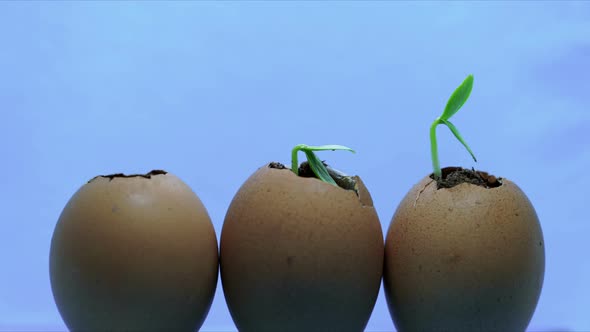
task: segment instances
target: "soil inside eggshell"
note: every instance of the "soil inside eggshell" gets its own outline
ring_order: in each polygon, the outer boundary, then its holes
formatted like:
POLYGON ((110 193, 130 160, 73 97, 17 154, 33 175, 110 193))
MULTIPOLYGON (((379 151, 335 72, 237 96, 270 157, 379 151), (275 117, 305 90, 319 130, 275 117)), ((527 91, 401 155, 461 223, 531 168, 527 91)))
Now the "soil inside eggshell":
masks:
POLYGON ((270 168, 281 169, 287 169, 285 168, 287 167, 282 164, 278 162, 271 162, 269 165, 270 168))
MULTIPOLYGON (((327 170, 329 174, 339 187, 347 190, 351 190, 355 192, 358 197, 358 186, 356 182, 355 177, 347 175, 339 171, 334 169, 328 165, 325 161, 322 161, 327 170)), ((307 161, 303 161, 298 168, 298 176, 308 178, 317 178, 310 165, 307 161)), ((287 169, 283 164, 276 162, 271 162, 269 165, 270 168, 283 169, 287 169)))
POLYGON ((131 174, 127 175, 123 173, 118 173, 106 175, 100 175, 96 176, 88 181, 88 183, 89 183, 98 178, 109 178, 107 179, 112 180, 115 178, 125 178, 140 177, 148 179, 155 175, 164 175, 169 173, 163 170, 153 170, 149 172, 144 174, 131 174))
MULTIPOLYGON (((498 178, 495 176, 482 171, 471 170, 459 167, 448 167, 441 169, 442 174, 441 178, 437 182, 437 189, 446 188, 451 188, 462 183, 467 183, 487 188, 495 188, 502 185, 502 178, 498 178)), ((434 180, 434 175, 432 174, 429 176, 434 180)))
MULTIPOLYGON (((301 163, 298 169, 299 175, 299 176, 304 177, 316 177, 316 176, 312 170, 311 167, 307 161, 301 163)), ((323 166, 328 166, 324 161, 321 162, 325 165, 323 166)))

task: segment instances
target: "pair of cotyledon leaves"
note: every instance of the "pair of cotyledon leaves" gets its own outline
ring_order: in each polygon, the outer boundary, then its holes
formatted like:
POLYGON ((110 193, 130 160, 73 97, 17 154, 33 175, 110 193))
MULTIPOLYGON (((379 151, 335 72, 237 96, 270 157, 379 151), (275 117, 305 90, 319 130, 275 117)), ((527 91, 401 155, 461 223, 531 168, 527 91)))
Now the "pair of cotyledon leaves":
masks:
POLYGON ((464 146, 470 154, 475 161, 477 161, 475 156, 456 128, 449 120, 458 110, 462 107, 469 97, 472 90, 473 82, 473 75, 469 75, 457 89, 453 93, 449 99, 445 108, 442 115, 438 117, 435 121, 435 126, 442 123, 448 127, 454 135, 464 146))
MULTIPOLYGON (((467 150, 475 161, 477 161, 472 151, 462 137, 457 129, 449 120, 465 103, 469 97, 472 90, 473 82, 473 75, 469 75, 453 93, 449 99, 442 115, 436 118, 432 126, 433 130, 440 124, 446 125, 467 150)), ((315 155, 314 151, 337 150, 344 150, 354 152, 354 150, 348 147, 340 145, 309 146, 304 144, 298 144, 292 151, 292 171, 298 175, 298 168, 297 153, 302 150, 306 155, 310 167, 316 176, 321 180, 330 184, 337 185, 333 178, 329 175, 328 171, 322 161, 315 155)), ((432 159, 436 159, 435 174, 440 173, 440 169, 438 166, 438 157, 434 154, 432 159)), ((435 137, 431 143, 436 151, 436 144, 435 137)))

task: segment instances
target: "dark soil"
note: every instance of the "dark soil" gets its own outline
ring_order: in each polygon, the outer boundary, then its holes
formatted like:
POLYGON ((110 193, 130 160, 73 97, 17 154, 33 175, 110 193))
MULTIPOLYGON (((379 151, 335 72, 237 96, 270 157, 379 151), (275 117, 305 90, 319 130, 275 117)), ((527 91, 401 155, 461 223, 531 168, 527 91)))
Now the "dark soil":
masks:
MULTIPOLYGON (((348 190, 353 190, 358 196, 358 189, 354 177, 345 175, 345 174, 332 168, 324 161, 321 161, 327 169, 329 174, 339 187, 348 190)), ((317 177, 309 165, 308 161, 303 161, 298 168, 298 174, 300 177, 313 178, 317 178, 317 177)), ((287 168, 282 164, 277 162, 273 162, 269 164, 269 168, 283 169, 287 168)))
POLYGON ((115 178, 123 178, 140 177, 148 179, 155 175, 160 175, 167 174, 167 172, 163 170, 153 170, 145 174, 131 174, 127 175, 122 173, 119 173, 107 175, 100 175, 95 177, 88 181, 88 184, 97 178, 107 178, 111 181, 115 178))
POLYGON ((283 169, 287 169, 285 168, 287 167, 282 164, 278 162, 271 162, 268 167, 270 168, 283 169))
MULTIPOLYGON (((301 163, 298 169, 299 176, 304 177, 316 177, 315 173, 312 170, 308 162, 306 161, 305 161, 301 163)), ((321 162, 327 167, 328 165, 323 161, 321 162)))
MULTIPOLYGON (((467 183, 480 186, 486 188, 494 188, 502 185, 502 178, 498 178, 485 172, 466 169, 459 167, 447 167, 442 169, 442 179, 437 181, 437 188, 451 188, 462 183, 467 183)), ((432 174, 429 176, 434 179, 434 175, 432 174)))
MULTIPOLYGON (((316 177, 307 161, 303 161, 300 165, 298 169, 298 175, 302 177, 316 177)), ((281 169, 286 169, 286 166, 278 162, 271 162, 269 165, 270 168, 281 169)), ((329 166, 324 162, 323 162, 325 166, 329 166)))

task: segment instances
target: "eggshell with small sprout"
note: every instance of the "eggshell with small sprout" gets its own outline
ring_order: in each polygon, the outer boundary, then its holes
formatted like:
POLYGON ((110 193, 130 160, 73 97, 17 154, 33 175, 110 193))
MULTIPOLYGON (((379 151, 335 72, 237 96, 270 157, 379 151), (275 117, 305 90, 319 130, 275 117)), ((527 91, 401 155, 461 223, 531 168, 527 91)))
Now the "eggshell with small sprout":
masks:
POLYGON ((412 188, 399 205, 393 217, 387 234, 385 250, 384 288, 390 312, 398 331, 524 331, 533 315, 543 284, 545 261, 543 235, 537 215, 529 199, 517 185, 508 179, 502 179, 500 186, 491 188, 465 183, 449 188, 437 189, 437 183, 428 175, 412 188))
POLYGON ((199 329, 211 306, 218 278, 218 249, 214 229, 205 207, 189 187, 174 175, 161 171, 153 171, 145 175, 127 176, 121 174, 96 177, 80 188, 68 202, 60 216, 54 231, 50 252, 50 279, 55 301, 64 322, 71 331, 194 331, 199 329))
POLYGON ((370 194, 357 176, 358 193, 325 183, 315 178, 299 177, 288 169, 273 168, 266 164, 256 171, 241 187, 232 201, 225 218, 220 241, 221 279, 227 304, 238 330, 243 332, 286 331, 362 331, 368 322, 379 291, 383 267, 384 246, 382 230, 370 194))

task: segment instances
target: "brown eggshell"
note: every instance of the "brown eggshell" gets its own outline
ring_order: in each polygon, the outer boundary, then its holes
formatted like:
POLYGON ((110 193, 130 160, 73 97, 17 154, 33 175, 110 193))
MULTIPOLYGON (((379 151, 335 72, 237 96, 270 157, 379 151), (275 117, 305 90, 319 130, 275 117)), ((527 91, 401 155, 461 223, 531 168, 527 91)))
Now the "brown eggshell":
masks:
POLYGON ((200 328, 211 306, 218 278, 218 249, 214 229, 205 207, 189 187, 174 175, 168 173, 126 177, 96 177, 77 191, 64 208, 53 234, 50 253, 50 273, 53 295, 60 313, 70 331, 194 331, 200 328))
POLYGON ((384 288, 391 315, 398 331, 524 331, 533 315, 540 294, 544 276, 544 245, 542 232, 535 210, 526 196, 517 185, 504 178, 500 187, 486 189, 480 186, 464 183, 454 187, 438 189, 436 183, 430 177, 426 177, 411 189, 400 204, 393 218, 387 235, 385 253, 384 288))
POLYGON ((384 248, 382 229, 368 192, 358 177, 360 199, 354 192, 331 185, 314 178, 299 177, 288 169, 270 168, 266 165, 257 170, 240 188, 227 212, 220 240, 221 276, 226 301, 236 326, 241 332, 286 331, 362 331, 368 321, 377 297, 382 276, 384 248))

